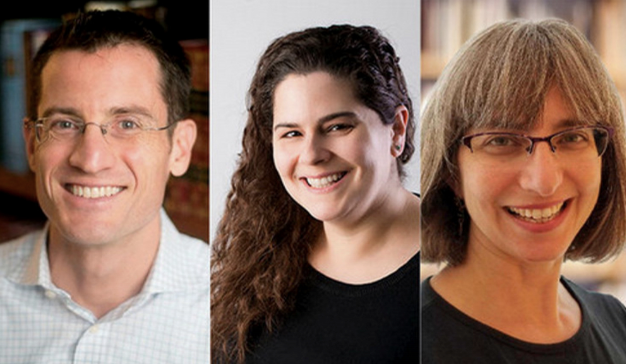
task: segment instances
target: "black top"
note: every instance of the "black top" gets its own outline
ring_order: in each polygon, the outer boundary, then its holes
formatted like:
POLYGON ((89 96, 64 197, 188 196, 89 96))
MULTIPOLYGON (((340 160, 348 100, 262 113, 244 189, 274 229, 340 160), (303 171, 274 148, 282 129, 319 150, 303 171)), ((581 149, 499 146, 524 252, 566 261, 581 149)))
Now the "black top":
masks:
POLYGON ((554 344, 535 344, 519 340, 483 324, 466 315, 448 303, 432 289, 429 278, 421 284, 422 296, 422 341, 423 364, 494 363, 501 364, 512 363, 527 364, 538 363, 545 364, 560 363, 575 364, 582 363, 599 364, 626 363, 626 307, 612 296, 587 291, 562 277, 562 283, 579 304, 582 314, 581 326, 578 332, 568 340, 554 344))
POLYGON ((360 285, 345 284, 326 277, 309 266, 306 270, 306 276, 298 293, 295 310, 291 313, 281 327, 273 334, 265 332, 251 340, 254 348, 252 353, 247 355, 246 364, 279 364, 286 363, 311 364, 315 363, 324 364, 354 364, 418 363, 419 335, 419 252, 405 264, 392 274, 376 282, 360 285))

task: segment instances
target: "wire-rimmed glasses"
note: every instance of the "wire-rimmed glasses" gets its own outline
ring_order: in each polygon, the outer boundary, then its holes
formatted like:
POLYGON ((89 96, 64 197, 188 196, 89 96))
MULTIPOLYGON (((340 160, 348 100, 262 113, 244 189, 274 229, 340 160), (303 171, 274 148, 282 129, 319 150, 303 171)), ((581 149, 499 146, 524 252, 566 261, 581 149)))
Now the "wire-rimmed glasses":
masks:
POLYGON ((135 115, 116 115, 110 120, 104 124, 100 124, 92 122, 85 122, 78 118, 65 115, 53 115, 55 116, 41 118, 36 120, 25 119, 24 123, 26 128, 34 128, 37 141, 42 142, 52 138, 61 141, 74 141, 79 135, 83 135, 88 125, 93 125, 99 128, 104 136, 119 140, 126 140, 134 138, 147 131, 161 131, 167 129, 176 124, 174 122, 162 127, 155 126, 152 119, 135 115))

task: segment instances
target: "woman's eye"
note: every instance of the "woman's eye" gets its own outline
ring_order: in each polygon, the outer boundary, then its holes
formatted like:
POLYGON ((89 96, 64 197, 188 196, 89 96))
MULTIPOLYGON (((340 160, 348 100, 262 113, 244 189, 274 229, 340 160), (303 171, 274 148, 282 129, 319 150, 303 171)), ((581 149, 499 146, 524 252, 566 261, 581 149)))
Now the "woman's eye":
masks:
POLYGON ((512 146, 518 144, 513 137, 505 136, 495 136, 486 141, 485 145, 494 147, 503 146, 501 147, 512 146))
POLYGON ((577 133, 567 133, 563 135, 559 139, 561 143, 577 143, 582 142, 587 140, 589 139, 585 136, 577 133))
POLYGON ((524 138, 512 135, 501 134, 478 136, 473 144, 473 150, 492 155, 498 155, 502 156, 509 155, 522 151, 527 145, 524 138))
POLYGON ((285 138, 291 138, 296 137, 301 135, 301 133, 297 131, 290 131, 285 133, 284 133, 282 137, 285 138))
POLYGON ((352 129, 352 125, 346 124, 333 124, 335 125, 331 125, 327 130, 328 132, 337 131, 342 131, 352 129))

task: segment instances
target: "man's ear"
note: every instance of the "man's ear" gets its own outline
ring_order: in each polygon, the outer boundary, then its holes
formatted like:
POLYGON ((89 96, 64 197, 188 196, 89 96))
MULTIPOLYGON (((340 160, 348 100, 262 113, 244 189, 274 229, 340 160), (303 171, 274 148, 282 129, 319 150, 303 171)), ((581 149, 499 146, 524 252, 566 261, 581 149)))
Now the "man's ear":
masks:
POLYGON ((399 157, 402 153, 404 149, 406 138, 406 132, 409 115, 408 109, 403 105, 401 105, 396 108, 394 119, 391 130, 392 143, 391 148, 391 152, 393 157, 395 158, 399 157))
POLYGON ((190 162, 193 148, 197 134, 197 127, 195 121, 191 119, 186 119, 178 122, 172 136, 172 149, 170 155, 170 172, 176 177, 183 175, 188 169, 190 162))
POLYGON ((35 172, 35 151, 36 143, 35 132, 35 128, 31 127, 26 124, 29 121, 26 117, 23 121, 24 125, 22 129, 23 133, 29 166, 31 171, 35 172))

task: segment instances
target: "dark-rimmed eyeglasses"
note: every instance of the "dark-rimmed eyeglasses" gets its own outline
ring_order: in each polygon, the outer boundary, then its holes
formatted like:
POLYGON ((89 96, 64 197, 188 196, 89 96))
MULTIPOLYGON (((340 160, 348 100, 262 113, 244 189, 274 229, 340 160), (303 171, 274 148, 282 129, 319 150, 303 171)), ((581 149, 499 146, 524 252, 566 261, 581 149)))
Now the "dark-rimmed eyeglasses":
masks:
POLYGON ((518 133, 496 131, 492 132, 484 132, 463 136, 460 141, 473 153, 486 158, 510 158, 518 156, 532 154, 537 143, 544 142, 548 143, 550 150, 558 155, 583 156, 590 156, 601 157, 606 150, 613 132, 612 128, 604 126, 581 126, 560 131, 545 137, 534 137, 518 133))

